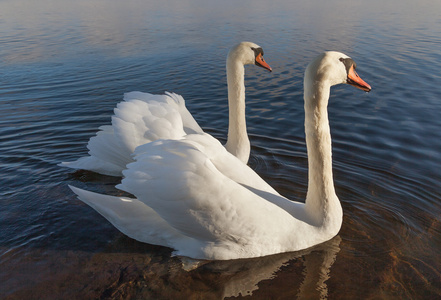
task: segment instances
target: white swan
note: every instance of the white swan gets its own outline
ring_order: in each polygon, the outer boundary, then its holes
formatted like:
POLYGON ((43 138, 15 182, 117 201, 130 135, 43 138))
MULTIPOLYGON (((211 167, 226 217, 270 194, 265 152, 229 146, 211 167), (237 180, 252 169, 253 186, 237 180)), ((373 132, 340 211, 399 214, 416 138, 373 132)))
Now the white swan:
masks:
MULTIPOLYGON (((160 139, 178 139, 190 133, 204 133, 185 106, 185 102, 182 96, 171 93, 164 95, 155 95, 138 92, 131 92, 124 95, 124 101, 120 102, 115 109, 112 118, 112 125, 100 126, 100 131, 88 141, 89 156, 70 162, 62 162, 59 166, 88 170, 107 175, 120 176, 128 163, 133 162, 132 154, 137 146, 160 139)), ((250 154, 250 144, 246 130, 245 105, 244 64, 254 64, 271 71, 271 67, 263 60, 263 51, 261 47, 251 42, 242 42, 232 48, 228 54, 226 66, 227 74, 229 113, 229 125, 227 142, 225 146, 229 152, 238 157, 243 163, 247 164, 250 154)))
POLYGON ((309 185, 305 203, 290 201, 279 194, 251 169, 230 153, 214 138, 204 133, 190 134, 176 140, 160 140, 137 147, 135 151, 135 162, 128 165, 128 169, 123 172, 125 177, 117 187, 135 195, 136 199, 103 195, 71 187, 81 200, 93 207, 123 233, 139 241, 171 247, 176 250, 175 254, 199 259, 222 260, 255 257, 304 249, 328 240, 337 234, 341 226, 343 212, 333 186, 331 151, 331 139, 327 113, 327 106, 331 86, 342 83, 349 83, 369 92, 371 88, 356 74, 354 61, 340 52, 326 52, 314 60, 307 68, 304 81, 305 117, 306 140, 309 164, 309 185))

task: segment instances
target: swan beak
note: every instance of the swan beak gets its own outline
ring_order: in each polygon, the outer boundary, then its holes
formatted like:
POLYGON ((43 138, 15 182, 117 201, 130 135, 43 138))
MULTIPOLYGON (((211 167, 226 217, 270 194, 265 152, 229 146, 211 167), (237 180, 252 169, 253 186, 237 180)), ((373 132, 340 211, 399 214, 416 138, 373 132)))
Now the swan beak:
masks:
POLYGON ((259 53, 256 58, 255 61, 255 63, 256 65, 268 70, 271 72, 272 72, 272 68, 266 63, 261 53, 259 53))
POLYGON ((356 87, 366 92, 370 92, 372 88, 371 87, 371 86, 362 79, 359 76, 356 72, 353 65, 352 65, 349 70, 348 74, 347 83, 356 87))

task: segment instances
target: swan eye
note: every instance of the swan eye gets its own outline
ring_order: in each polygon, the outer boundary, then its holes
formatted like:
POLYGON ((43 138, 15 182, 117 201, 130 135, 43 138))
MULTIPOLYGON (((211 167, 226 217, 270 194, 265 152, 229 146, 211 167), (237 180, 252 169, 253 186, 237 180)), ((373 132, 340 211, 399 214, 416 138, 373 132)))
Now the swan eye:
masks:
POLYGON ((257 48, 251 47, 251 48, 254 52, 256 58, 259 54, 261 54, 263 57, 264 53, 262 48, 257 48))
POLYGON ((341 61, 345 66, 348 73, 350 69, 353 65, 354 70, 356 68, 356 64, 354 60, 350 58, 340 58, 339 61, 341 61))

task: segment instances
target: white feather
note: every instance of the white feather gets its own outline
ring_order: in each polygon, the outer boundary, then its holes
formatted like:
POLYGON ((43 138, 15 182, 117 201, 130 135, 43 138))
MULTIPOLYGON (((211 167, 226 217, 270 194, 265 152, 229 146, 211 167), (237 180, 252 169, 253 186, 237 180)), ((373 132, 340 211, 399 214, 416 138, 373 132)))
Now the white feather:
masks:
POLYGON ((332 174, 331 143, 327 112, 330 87, 336 82, 343 82, 347 72, 339 59, 343 54, 329 51, 309 65, 305 73, 305 107, 305 126, 309 165, 309 181, 306 202, 302 203, 288 200, 279 194, 237 157, 228 152, 216 139, 205 133, 186 134, 178 138, 156 140, 137 147, 134 153, 134 163, 129 163, 123 173, 125 177, 117 187, 134 195, 136 199, 106 196, 88 192, 72 187, 73 191, 85 202, 94 208, 125 234, 140 241, 167 246, 176 249, 175 254, 200 259, 217 259, 222 260, 255 257, 305 249, 330 239, 338 233, 342 223, 342 209, 334 188, 332 174))
MULTIPOLYGON (((103 126, 97 134, 88 141, 89 156, 70 162, 64 162, 59 165, 76 169, 84 169, 107 175, 120 176, 126 165, 133 161, 131 155, 136 147, 160 139, 177 139, 189 134, 202 133, 203 131, 185 106, 185 102, 182 96, 168 92, 164 95, 156 95, 139 92, 132 92, 124 94, 124 101, 118 104, 111 119, 112 126, 103 126)), ((243 163, 247 163, 250 153, 250 146, 245 123, 245 99, 244 64, 254 64, 256 59, 253 49, 260 48, 255 43, 243 42, 232 48, 228 56, 227 62, 228 96, 230 110, 229 131, 227 145, 229 151, 240 158, 243 163)))

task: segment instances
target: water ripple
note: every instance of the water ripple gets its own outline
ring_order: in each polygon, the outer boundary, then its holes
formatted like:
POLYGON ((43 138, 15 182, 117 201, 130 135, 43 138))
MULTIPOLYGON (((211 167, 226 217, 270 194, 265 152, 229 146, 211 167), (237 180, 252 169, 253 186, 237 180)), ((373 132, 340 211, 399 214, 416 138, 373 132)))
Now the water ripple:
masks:
MULTIPOLYGON (((127 239, 118 243, 119 233, 97 213, 76 199, 66 185, 71 184, 99 192, 117 195, 120 191, 114 188, 120 179, 87 172, 73 172, 57 166, 59 162, 78 158, 87 154, 86 143, 102 125, 109 124, 113 109, 126 92, 136 90, 154 93, 175 92, 184 96, 189 109, 203 128, 224 143, 227 135, 228 117, 225 58, 231 45, 242 40, 255 41, 265 49, 265 57, 274 70, 271 74, 253 66, 246 66, 247 127, 252 146, 250 166, 280 193, 293 200, 305 201, 308 182, 308 166, 304 136, 303 72, 309 61, 325 49, 345 52, 357 62, 357 71, 374 89, 367 95, 349 86, 334 87, 331 92, 329 114, 333 146, 333 165, 335 186, 344 210, 344 220, 338 243, 334 265, 324 273, 304 272, 303 263, 322 264, 314 252, 294 258, 273 276, 250 289, 258 296, 286 292, 287 298, 295 298, 298 290, 309 290, 309 295, 317 295, 317 285, 331 298, 417 298, 423 295, 440 297, 439 280, 441 236, 439 217, 441 213, 441 139, 440 96, 441 28, 436 5, 422 2, 416 6, 406 2, 398 6, 382 1, 369 2, 331 1, 326 3, 279 1, 270 7, 262 1, 255 1, 252 6, 226 2, 210 3, 194 0, 189 4, 171 5, 167 2, 125 3, 110 0, 105 7, 94 1, 41 1, 34 3, 18 0, 0 2, 0 52, 1 56, 0 121, 0 174, 3 188, 0 192, 0 276, 16 283, 7 293, 32 290, 29 271, 37 267, 45 281, 56 266, 65 266, 74 274, 81 265, 69 264, 70 259, 80 261, 85 252, 117 251, 115 245, 124 244, 128 253, 147 248, 158 261, 141 265, 143 270, 157 270, 174 262, 169 252, 127 239), (301 282, 305 274, 322 274, 319 285, 301 282), (61 263, 50 258, 64 252, 70 253, 61 263), (292 292, 288 287, 295 276, 299 282, 292 292)), ((196 275, 179 275, 193 287, 212 286, 202 284, 196 278, 219 278, 205 269, 196 275)), ((170 280, 168 270, 157 271, 165 281, 170 280)), ((171 289, 171 281, 164 284, 164 289, 171 289)), ((145 251, 137 254, 145 259, 145 251)), ((221 290, 219 282, 212 283, 221 290)), ((229 277, 228 269, 222 276, 229 277)))

